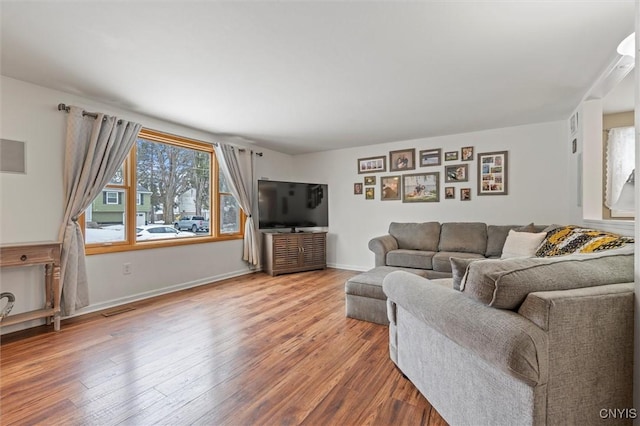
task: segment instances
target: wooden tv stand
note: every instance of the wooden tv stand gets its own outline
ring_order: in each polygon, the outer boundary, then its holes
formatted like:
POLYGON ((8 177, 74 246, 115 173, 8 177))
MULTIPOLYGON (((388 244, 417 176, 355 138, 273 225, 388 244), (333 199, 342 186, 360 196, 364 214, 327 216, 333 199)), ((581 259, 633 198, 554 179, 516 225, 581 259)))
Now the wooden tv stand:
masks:
POLYGON ((306 271, 326 268, 326 232, 310 232, 288 233, 275 232, 273 233, 263 232, 263 267, 264 271, 273 276, 281 274, 306 271))

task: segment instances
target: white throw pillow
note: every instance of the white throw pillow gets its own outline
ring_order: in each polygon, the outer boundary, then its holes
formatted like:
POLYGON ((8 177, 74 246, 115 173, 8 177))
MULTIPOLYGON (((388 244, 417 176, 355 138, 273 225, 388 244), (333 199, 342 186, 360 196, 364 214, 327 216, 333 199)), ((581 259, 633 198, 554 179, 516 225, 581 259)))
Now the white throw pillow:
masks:
POLYGON ((501 258, 502 259, 521 257, 532 257, 535 255, 536 251, 546 236, 546 232, 537 233, 521 232, 510 230, 505 242, 502 253, 501 258))

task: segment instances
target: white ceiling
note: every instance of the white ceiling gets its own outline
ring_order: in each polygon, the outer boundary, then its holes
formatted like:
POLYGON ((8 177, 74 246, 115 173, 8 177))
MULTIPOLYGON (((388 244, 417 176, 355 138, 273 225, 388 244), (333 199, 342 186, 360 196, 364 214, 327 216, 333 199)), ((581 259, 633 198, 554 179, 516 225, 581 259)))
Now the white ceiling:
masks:
POLYGON ((554 0, 379 2, 328 2, 84 1, 39 1, 17 2, 1 0, 1 75, 99 100, 134 111, 210 132, 239 135, 256 141, 257 145, 290 153, 302 153, 563 119, 567 118, 605 67, 615 58, 615 46, 634 29, 634 0, 554 0))

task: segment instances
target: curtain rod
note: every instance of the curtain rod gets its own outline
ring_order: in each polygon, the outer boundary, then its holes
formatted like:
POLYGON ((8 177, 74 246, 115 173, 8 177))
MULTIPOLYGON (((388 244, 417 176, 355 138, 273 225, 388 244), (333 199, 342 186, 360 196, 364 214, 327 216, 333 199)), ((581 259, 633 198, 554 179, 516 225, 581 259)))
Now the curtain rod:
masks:
MULTIPOLYGON (((59 111, 64 111, 68 113, 70 111, 70 107, 63 103, 59 103, 57 108, 58 108, 59 111)), ((94 118, 94 119, 98 117, 98 115, 99 114, 90 112, 84 111, 82 113, 83 116, 88 116, 94 118)))
MULTIPOLYGON (((251 153, 253 153, 257 156, 262 157, 263 155, 263 153, 261 152, 255 152, 252 150, 251 149, 251 153)), ((233 146, 237 148, 238 148, 239 151, 242 152, 246 151, 246 149, 235 145, 231 145, 233 146)), ((214 141, 213 145, 218 146, 219 146, 219 143, 215 142, 214 141)))
MULTIPOLYGON (((70 109, 70 107, 63 103, 59 103, 61 104, 58 104, 57 108, 59 111, 63 111, 67 113, 69 113, 70 109)), ((82 115, 83 117, 87 116, 96 119, 98 118, 98 113, 88 112, 83 110, 82 115)), ((118 125, 122 124, 123 121, 120 118, 117 122, 118 125)), ((103 121, 106 120, 106 116, 105 118, 104 116, 103 121)))
MULTIPOLYGON (((70 107, 63 103, 59 103, 57 107, 58 111, 64 111, 68 113, 70 111, 70 107)), ((88 112, 83 110, 82 114, 84 118, 84 116, 88 116, 94 118, 94 119, 98 117, 98 113, 88 112)), ((255 152, 255 155, 261 157, 263 156, 263 152, 255 152)), ((243 148, 239 148, 240 151, 245 151, 245 149, 243 148)), ((118 124, 121 124, 122 120, 118 120, 118 124)), ((218 143, 214 143, 214 145, 218 146, 218 143)))

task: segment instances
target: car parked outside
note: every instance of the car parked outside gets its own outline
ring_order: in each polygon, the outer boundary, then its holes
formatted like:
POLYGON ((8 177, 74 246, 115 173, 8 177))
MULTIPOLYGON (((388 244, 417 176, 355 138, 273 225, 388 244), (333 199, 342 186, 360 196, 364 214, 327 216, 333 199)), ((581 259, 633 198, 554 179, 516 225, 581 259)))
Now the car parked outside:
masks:
POLYGON ((193 237, 197 234, 190 232, 180 231, 168 225, 144 225, 136 228, 136 237, 137 241, 153 240, 158 239, 167 239, 174 238, 193 237))
POLYGON ((202 216, 183 216, 178 221, 174 223, 174 227, 179 230, 189 230, 194 233, 198 231, 209 231, 209 221, 202 216))

